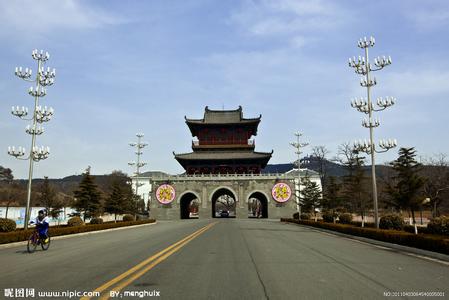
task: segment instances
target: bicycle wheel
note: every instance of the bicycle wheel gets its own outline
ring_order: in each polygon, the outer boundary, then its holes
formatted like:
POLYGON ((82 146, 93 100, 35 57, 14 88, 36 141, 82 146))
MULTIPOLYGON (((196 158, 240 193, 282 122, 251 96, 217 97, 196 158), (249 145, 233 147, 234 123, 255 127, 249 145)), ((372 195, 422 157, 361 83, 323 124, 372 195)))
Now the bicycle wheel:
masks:
POLYGON ((36 234, 32 234, 28 239, 27 250, 29 253, 33 253, 36 249, 38 242, 38 236, 37 238, 36 234))
POLYGON ((48 240, 46 243, 45 240, 41 240, 41 245, 43 251, 48 250, 48 249, 50 245, 51 239, 49 234, 47 232, 47 236, 48 240))

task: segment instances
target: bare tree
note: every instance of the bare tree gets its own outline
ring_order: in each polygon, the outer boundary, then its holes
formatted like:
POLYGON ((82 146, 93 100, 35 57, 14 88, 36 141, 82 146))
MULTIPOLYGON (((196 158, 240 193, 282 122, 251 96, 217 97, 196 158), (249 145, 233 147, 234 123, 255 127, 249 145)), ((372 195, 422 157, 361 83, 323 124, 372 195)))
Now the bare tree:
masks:
POLYGON ((363 169, 365 157, 359 156, 359 153, 352 148, 349 143, 343 143, 339 148, 339 153, 340 163, 345 167, 346 173, 343 178, 343 188, 342 192, 345 204, 352 212, 358 212, 362 218, 362 227, 364 222, 368 208, 368 202, 367 183, 364 169, 363 169))
POLYGON ((234 199, 230 196, 225 194, 219 197, 216 202, 217 202, 218 206, 224 207, 227 211, 233 211, 235 208, 235 199, 234 199))
POLYGON ((318 171, 323 185, 326 178, 327 173, 326 172, 327 159, 326 158, 327 156, 330 152, 325 146, 321 145, 312 148, 312 154, 315 158, 318 164, 318 171))
POLYGON ((45 176, 43 181, 38 187, 37 191, 36 204, 40 206, 44 206, 49 213, 52 208, 60 209, 62 204, 57 198, 57 194, 54 188, 50 183, 48 178, 49 177, 45 176))
POLYGON ((2 181, 13 182, 11 181, 15 178, 14 177, 12 174, 12 170, 9 168, 5 168, 1 166, 0 167, 0 181, 2 181))
POLYGON ((425 178, 425 182, 423 188, 423 192, 425 197, 429 199, 429 204, 431 205, 432 213, 432 217, 436 217, 439 216, 439 211, 438 209, 444 200, 446 200, 449 193, 449 163, 445 154, 440 153, 432 157, 423 160, 424 168, 422 168, 421 173, 425 178))
POLYGON ((343 164, 346 162, 350 162, 354 161, 354 157, 358 154, 355 152, 354 153, 354 148, 347 142, 345 142, 338 146, 338 150, 337 157, 334 159, 337 161, 342 164, 343 164))
POLYGON ((5 218, 7 218, 9 209, 10 206, 14 204, 19 205, 24 205, 26 196, 26 189, 11 180, 8 184, 4 185, 5 186, 0 187, 0 199, 4 201, 5 204, 6 202, 6 209, 5 218))

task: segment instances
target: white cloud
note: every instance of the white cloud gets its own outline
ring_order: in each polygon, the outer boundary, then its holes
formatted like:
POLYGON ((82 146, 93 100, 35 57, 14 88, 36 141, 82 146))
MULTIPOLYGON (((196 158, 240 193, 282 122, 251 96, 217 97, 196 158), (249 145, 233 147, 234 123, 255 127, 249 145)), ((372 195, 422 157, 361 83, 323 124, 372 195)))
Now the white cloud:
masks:
POLYGON ((0 1, 0 18, 2 21, 2 29, 0 29, 1 34, 30 32, 28 34, 38 34, 46 32, 52 29, 60 30, 63 29, 88 29, 111 25, 119 24, 125 22, 124 18, 85 4, 81 1, 69 0, 49 0, 43 1, 19 0, 13 1, 0 1))
POLYGON ((310 39, 307 39, 303 36, 299 35, 294 37, 290 39, 290 45, 295 48, 301 48, 305 46, 306 44, 310 42, 310 39))
POLYGON ((319 31, 340 25, 344 19, 341 16, 341 9, 328 1, 320 0, 295 0, 262 0, 260 1, 251 1, 247 2, 238 10, 231 15, 230 22, 239 25, 251 34, 259 36, 284 35, 284 34, 309 33, 312 31, 319 31))
POLYGON ((418 68, 419 72, 407 70, 409 71, 391 73, 385 76, 385 78, 382 83, 386 90, 396 91, 400 93, 402 97, 414 97, 412 98, 422 97, 426 99, 440 95, 449 93, 449 72, 447 71, 437 70, 418 68))
POLYGON ((417 28, 421 30, 429 30, 434 29, 445 26, 449 25, 449 9, 447 6, 447 0, 442 4, 444 5, 429 7, 424 7, 420 4, 419 8, 416 7, 405 10, 404 11, 405 16, 414 23, 417 28))

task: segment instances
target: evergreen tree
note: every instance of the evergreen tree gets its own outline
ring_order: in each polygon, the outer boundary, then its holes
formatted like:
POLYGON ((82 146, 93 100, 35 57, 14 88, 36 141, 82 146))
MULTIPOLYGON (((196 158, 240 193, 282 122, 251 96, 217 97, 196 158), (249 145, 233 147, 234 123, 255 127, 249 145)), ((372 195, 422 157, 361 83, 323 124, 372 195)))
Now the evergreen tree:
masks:
POLYGON ((116 171, 111 174, 110 185, 110 196, 106 199, 105 206, 105 211, 115 214, 115 220, 117 214, 125 214, 123 213, 134 214, 136 211, 136 206, 139 204, 136 197, 133 193, 132 189, 128 182, 130 182, 130 178, 126 175, 120 171, 116 171))
MULTIPOLYGON (((136 214, 138 210, 139 204, 140 199, 141 201, 141 197, 135 194, 130 184, 125 184, 124 186, 123 184, 124 202, 123 206, 127 214, 136 214)), ((129 179, 128 177, 129 181, 131 181, 130 177, 129 179)))
POLYGON ((111 192, 110 196, 106 199, 105 204, 105 211, 109 213, 114 214, 114 219, 116 222, 117 216, 117 214, 122 214, 124 211, 124 195, 119 181, 115 179, 112 183, 111 188, 111 192))
POLYGON ((323 196, 322 203, 322 207, 325 209, 333 212, 337 210, 342 206, 342 202, 343 200, 341 196, 341 192, 340 192, 342 187, 335 176, 329 176, 329 177, 324 186, 323 196))
POLYGON ((421 165, 415 160, 416 154, 416 150, 413 147, 409 148, 399 148, 399 157, 390 164, 393 168, 396 174, 394 175, 395 184, 388 187, 388 194, 390 195, 393 205, 400 209, 406 209, 411 212, 413 223, 416 224, 415 215, 415 211, 418 210, 423 198, 421 193, 424 182, 423 177, 419 176, 421 165))
POLYGON ((305 212, 313 212, 314 216, 316 216, 316 210, 320 205, 321 195, 321 191, 317 183, 316 182, 312 182, 308 176, 305 176, 302 182, 303 188, 300 192, 301 197, 300 198, 302 201, 302 207, 305 212))
POLYGON ((78 212, 84 213, 83 219, 84 219, 97 216, 100 212, 102 207, 101 202, 101 195, 99 191, 90 174, 90 166, 83 175, 83 177, 79 185, 78 189, 74 193, 75 202, 74 200, 74 208, 76 208, 78 212))

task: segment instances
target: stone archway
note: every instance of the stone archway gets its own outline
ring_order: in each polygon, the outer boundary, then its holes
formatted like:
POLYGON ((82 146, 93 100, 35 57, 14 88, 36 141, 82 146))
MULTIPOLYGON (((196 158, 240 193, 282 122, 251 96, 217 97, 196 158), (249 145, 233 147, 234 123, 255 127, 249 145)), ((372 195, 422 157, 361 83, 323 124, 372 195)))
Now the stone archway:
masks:
POLYGON ((230 189, 226 187, 222 187, 215 190, 212 194, 211 198, 212 214, 212 218, 223 217, 236 217, 236 210, 237 198, 234 192, 230 189), (227 214, 225 213, 227 210, 227 214))
POLYGON ((179 199, 180 209, 180 217, 181 219, 185 219, 198 218, 198 210, 200 201, 199 200, 198 196, 196 195, 192 192, 187 192, 182 195, 181 195, 179 199))
POLYGON ((248 217, 253 218, 268 218, 268 200, 267 196, 263 193, 258 191, 250 193, 248 199, 248 217))

